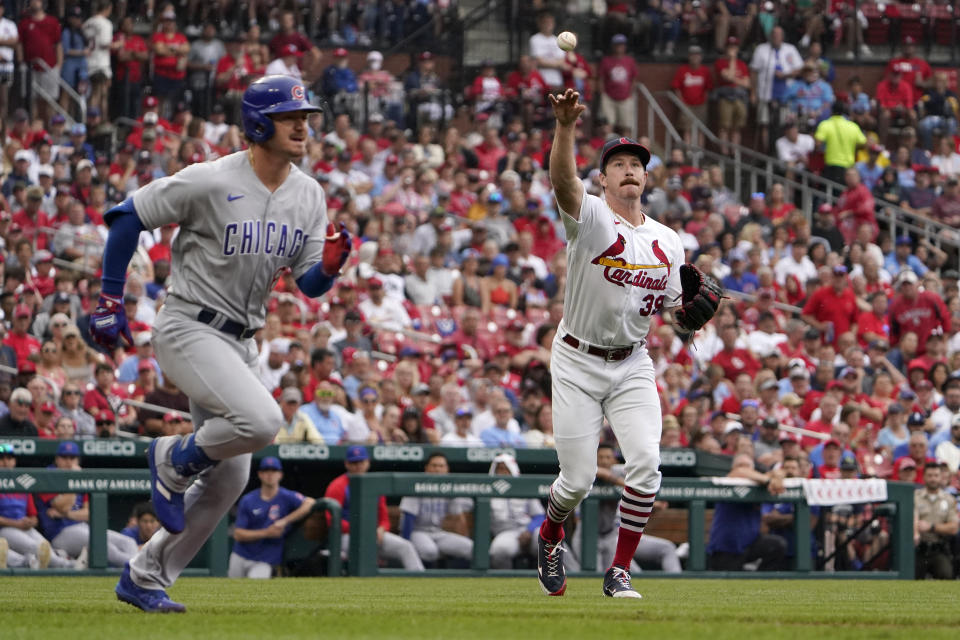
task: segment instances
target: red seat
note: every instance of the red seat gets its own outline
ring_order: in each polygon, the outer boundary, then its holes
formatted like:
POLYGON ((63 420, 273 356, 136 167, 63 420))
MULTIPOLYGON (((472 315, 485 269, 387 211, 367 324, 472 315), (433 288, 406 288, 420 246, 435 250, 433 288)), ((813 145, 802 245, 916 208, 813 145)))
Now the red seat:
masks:
POLYGON ((547 321, 549 317, 549 310, 542 308, 528 308, 526 314, 527 320, 535 325, 539 325, 547 321))

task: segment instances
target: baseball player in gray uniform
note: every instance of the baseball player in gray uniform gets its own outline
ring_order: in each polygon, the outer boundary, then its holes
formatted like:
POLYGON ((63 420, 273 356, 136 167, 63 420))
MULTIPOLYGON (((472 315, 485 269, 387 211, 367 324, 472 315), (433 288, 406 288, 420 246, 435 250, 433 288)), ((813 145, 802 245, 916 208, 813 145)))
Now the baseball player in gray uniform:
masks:
MULTIPOLYGON (((538 499, 507 498, 491 498, 490 503, 491 532, 493 536, 490 546, 490 566, 494 569, 511 569, 516 556, 526 553, 532 554, 537 552, 537 531, 544 519, 544 507, 538 499)), ((499 454, 492 460, 489 475, 509 475, 515 477, 520 475, 519 467, 514 457, 509 454, 499 454)))
POLYGON ((707 322, 719 306, 722 290, 691 265, 684 264, 685 254, 678 233, 644 214, 641 199, 646 180, 650 151, 630 138, 613 138, 601 148, 599 182, 605 198, 588 195, 576 172, 574 145, 576 122, 585 109, 576 92, 570 89, 550 97, 557 123, 550 159, 550 175, 567 238, 568 279, 563 314, 551 351, 553 423, 560 473, 550 490, 546 515, 538 538, 538 576, 543 592, 558 597, 566 591, 562 523, 590 491, 597 472, 597 450, 605 417, 609 421, 625 459, 625 484, 619 508, 620 520, 616 550, 603 582, 603 595, 618 598, 641 598, 632 586, 629 569, 660 486, 659 445, 661 434, 661 409, 652 362, 645 345, 652 315, 669 310, 678 329, 687 336, 707 322))
MULTIPOLYGON (((434 563, 442 556, 456 558, 469 561, 472 557, 473 549, 473 542, 471 538, 447 529, 455 527, 465 528, 464 514, 472 509, 472 500, 468 498, 436 498, 407 496, 402 498, 399 507, 402 513, 401 530, 402 536, 411 541, 420 557, 426 563, 434 563)), ((425 473, 445 475, 450 473, 448 460, 444 454, 438 452, 430 455, 425 466, 425 473)))
POLYGON ((156 533, 124 570, 116 589, 118 599, 150 612, 184 612, 186 607, 169 599, 165 591, 179 576, 241 493, 249 477, 251 453, 271 443, 283 422, 282 411, 257 376, 258 352, 253 336, 264 323, 265 303, 276 281, 289 270, 303 293, 316 298, 330 289, 350 251, 350 238, 343 226, 338 234, 328 222, 322 187, 295 166, 306 152, 308 113, 320 110, 306 100, 303 84, 291 77, 267 76, 251 84, 243 95, 242 120, 250 148, 207 163, 194 164, 169 177, 152 182, 104 216, 110 230, 103 259, 103 293, 91 320, 91 333, 99 343, 113 347, 121 338, 132 343, 121 299, 126 271, 140 232, 175 223, 181 227, 172 247, 172 273, 168 296, 154 326, 153 343, 162 371, 190 397, 195 434, 156 438, 149 447, 148 458, 152 479, 152 499, 163 530, 156 533))

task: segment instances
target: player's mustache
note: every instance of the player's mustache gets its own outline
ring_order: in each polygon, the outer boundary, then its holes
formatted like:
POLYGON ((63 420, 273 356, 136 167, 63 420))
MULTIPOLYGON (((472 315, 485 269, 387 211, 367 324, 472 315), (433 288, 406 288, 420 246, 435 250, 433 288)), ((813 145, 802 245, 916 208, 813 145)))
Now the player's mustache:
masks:
POLYGON ((630 178, 626 178, 621 182, 621 186, 630 185, 640 186, 640 183, 634 179, 630 178))

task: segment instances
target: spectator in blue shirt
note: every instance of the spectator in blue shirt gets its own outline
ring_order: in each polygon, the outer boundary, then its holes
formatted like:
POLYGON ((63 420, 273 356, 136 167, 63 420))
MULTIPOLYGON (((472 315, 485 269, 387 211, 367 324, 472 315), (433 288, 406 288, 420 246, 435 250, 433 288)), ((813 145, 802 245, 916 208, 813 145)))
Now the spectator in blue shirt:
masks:
POLYGON ((834 93, 829 83, 821 79, 818 67, 812 61, 804 64, 802 71, 801 79, 793 81, 788 87, 784 99, 785 104, 801 118, 809 120, 811 124, 818 123, 829 116, 834 99, 834 93))
POLYGON ((734 247, 729 253, 728 257, 731 269, 731 273, 722 279, 722 285, 727 289, 747 293, 752 293, 756 291, 759 286, 759 281, 756 275, 746 270, 747 262, 747 258, 743 250, 734 247))
POLYGON ((332 405, 335 398, 335 390, 332 383, 323 380, 316 389, 314 402, 305 404, 299 409, 311 422, 323 438, 324 442, 332 445, 341 442, 345 437, 346 429, 338 415, 332 409, 332 405))
POLYGON ((928 269, 918 257, 913 254, 913 242, 909 235, 903 235, 896 238, 894 251, 888 253, 885 257, 884 268, 892 277, 896 277, 905 268, 910 269, 922 278, 927 273, 928 269))
POLYGON ((507 427, 513 416, 513 411, 510 403, 505 399, 498 399, 493 405, 494 425, 482 431, 480 437, 486 447, 503 447, 526 448, 526 443, 520 434, 510 432, 507 427))
POLYGON ((315 504, 315 499, 279 486, 283 476, 281 463, 276 457, 268 456, 261 460, 258 473, 261 487, 244 495, 238 503, 237 514, 233 536, 235 540, 233 551, 230 557, 228 577, 271 578, 273 567, 281 565, 283 558, 283 541, 289 526, 307 516, 315 504))
POLYGON ((139 365, 142 360, 150 364, 156 373, 158 384, 163 384, 162 372, 158 363, 155 358, 152 343, 152 337, 150 331, 143 331, 135 336, 136 354, 126 357, 117 370, 117 382, 124 383, 132 383, 137 381, 139 373, 139 365))
POLYGON ((356 74, 348 67, 348 52, 343 48, 338 48, 334 52, 335 63, 324 70, 322 81, 323 93, 332 101, 340 93, 356 93, 358 89, 356 74))
MULTIPOLYGON (((764 503, 762 507, 762 521, 767 527, 770 534, 782 538, 786 544, 786 558, 793 558, 796 554, 796 542, 794 522, 796 507, 796 503, 786 502, 784 503, 764 503)), ((797 458, 790 457, 784 459, 781 468, 786 478, 793 478, 800 477, 800 464, 797 458)), ((811 528, 815 527, 819 516, 819 506, 810 506, 811 528)), ((816 556, 816 537, 811 529, 811 555, 816 556)), ((844 457, 844 465, 848 459, 844 457)))
MULTIPOLYGON (((755 564, 758 570, 770 571, 783 570, 785 566, 786 543, 781 537, 760 533, 761 517, 761 505, 753 503, 729 502, 716 502, 707 549, 709 569, 717 571, 741 571, 755 564)), ((747 454, 737 454, 728 477, 745 478, 764 484, 771 493, 783 492, 783 472, 778 470, 765 474, 755 470, 752 457, 747 454)))
POLYGON ((883 146, 877 143, 872 143, 868 145, 868 160, 856 163, 856 167, 863 183, 868 189, 873 190, 885 169, 878 164, 878 160, 884 150, 883 146))

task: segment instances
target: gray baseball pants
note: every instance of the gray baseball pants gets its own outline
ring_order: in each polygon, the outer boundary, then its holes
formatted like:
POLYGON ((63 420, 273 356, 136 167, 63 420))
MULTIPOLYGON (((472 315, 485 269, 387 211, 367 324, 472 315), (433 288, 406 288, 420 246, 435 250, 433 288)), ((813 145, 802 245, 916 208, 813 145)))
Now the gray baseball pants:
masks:
POLYGON ((241 341, 195 319, 200 308, 170 296, 158 316, 153 335, 156 356, 165 374, 190 397, 191 414, 196 431, 195 441, 217 464, 199 473, 185 495, 185 529, 174 536, 162 528, 141 549, 131 563, 131 578, 142 588, 167 589, 193 558, 240 495, 249 480, 251 453, 271 443, 283 422, 283 417, 278 405, 257 376, 258 352, 254 339, 241 341))
POLYGON ((415 531, 411 533, 410 540, 423 562, 435 562, 442 556, 471 560, 473 553, 473 540, 462 535, 447 531, 415 531))
MULTIPOLYGON (((8 541, 9 550, 23 556, 37 555, 37 548, 40 543, 45 540, 41 533, 35 529, 24 530, 12 527, 2 527, 0 531, 0 536, 8 541)), ((51 554, 49 566, 53 568, 69 568, 74 566, 72 562, 55 554, 51 554)), ((8 566, 17 566, 10 563, 10 557, 8 554, 8 566)))
MULTIPOLYGON (((89 546, 90 532, 88 523, 80 522, 63 529, 51 542, 54 549, 61 549, 72 558, 77 558, 84 547, 89 546)), ((107 558, 109 566, 122 567, 137 553, 137 543, 131 538, 115 531, 107 530, 107 558)))

